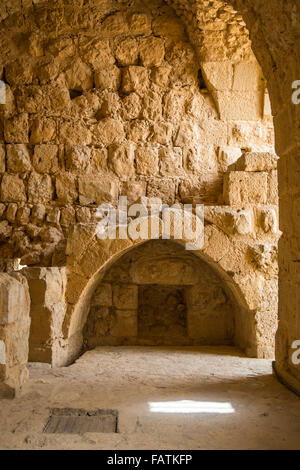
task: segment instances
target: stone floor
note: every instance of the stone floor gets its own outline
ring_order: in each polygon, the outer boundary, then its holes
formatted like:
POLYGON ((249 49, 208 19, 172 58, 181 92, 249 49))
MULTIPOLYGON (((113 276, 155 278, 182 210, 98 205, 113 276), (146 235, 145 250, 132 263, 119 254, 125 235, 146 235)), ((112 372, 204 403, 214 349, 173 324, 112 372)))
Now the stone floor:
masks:
POLYGON ((300 449, 300 399, 278 383, 272 374, 271 361, 245 358, 237 349, 229 347, 181 348, 105 347, 85 353, 75 364, 66 368, 52 369, 46 365, 30 364, 30 379, 21 396, 13 400, 1 400, 0 405, 0 449, 179 449, 300 449), (60 408, 69 407, 89 409, 110 408, 119 410, 119 434, 96 434, 88 433, 81 435, 43 434, 43 428, 49 415, 49 409, 56 407, 60 408))

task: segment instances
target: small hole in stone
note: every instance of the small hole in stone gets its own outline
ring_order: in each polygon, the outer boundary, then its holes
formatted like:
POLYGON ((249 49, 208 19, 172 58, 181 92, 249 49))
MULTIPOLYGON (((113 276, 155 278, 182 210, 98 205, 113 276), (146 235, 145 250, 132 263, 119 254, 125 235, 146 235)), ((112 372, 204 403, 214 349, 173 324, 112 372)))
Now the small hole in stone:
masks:
POLYGON ((69 92, 71 100, 80 96, 82 96, 83 92, 78 90, 69 90, 69 92))
POLYGON ((206 93, 208 92, 206 84, 204 79, 203 74, 201 69, 199 69, 198 72, 198 78, 199 88, 202 93, 206 93))

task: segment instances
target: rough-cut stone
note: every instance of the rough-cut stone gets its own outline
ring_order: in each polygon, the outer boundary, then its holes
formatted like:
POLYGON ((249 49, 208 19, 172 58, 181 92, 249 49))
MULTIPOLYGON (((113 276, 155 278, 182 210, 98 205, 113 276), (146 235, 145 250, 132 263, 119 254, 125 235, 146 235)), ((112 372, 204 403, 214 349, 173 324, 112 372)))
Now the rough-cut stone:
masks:
POLYGON ((25 186, 23 180, 16 175, 4 174, 1 185, 1 200, 7 202, 22 202, 26 201, 25 186))
POLYGON ((118 196, 118 187, 117 183, 113 180, 106 177, 101 177, 97 179, 93 178, 79 177, 79 200, 82 205, 99 204, 107 202, 111 202, 116 200, 118 196))
POLYGON ((53 195, 53 187, 51 177, 48 175, 41 175, 37 173, 31 173, 28 183, 28 198, 30 202, 35 203, 43 203, 48 202, 52 199, 53 195))
POLYGON ((277 164, 278 158, 275 154, 264 152, 249 152, 251 153, 246 153, 239 158, 235 165, 235 170, 242 171, 254 172, 259 171, 268 171, 277 169, 277 164))
POLYGON ((30 312, 31 320, 31 326, 29 346, 29 360, 35 362, 44 362, 49 363, 55 367, 60 365, 61 357, 62 327, 66 306, 65 298, 66 278, 65 268, 42 268, 35 267, 31 268, 24 268, 21 273, 26 277, 28 282, 31 301, 31 308, 30 312))
POLYGON ((152 175, 152 176, 157 174, 159 169, 158 162, 159 164, 158 151, 156 148, 146 147, 137 147, 135 154, 137 173, 143 175, 152 175))
POLYGON ((31 170, 31 161, 29 152, 27 146, 23 144, 14 144, 16 145, 9 144, 7 147, 7 170, 11 172, 18 173, 26 172, 31 170))
POLYGON ((239 171, 234 171, 226 174, 224 181, 224 200, 226 204, 232 205, 255 204, 259 203, 264 204, 267 202, 268 192, 268 175, 264 172, 250 173, 239 171))
POLYGON ((33 161, 33 165, 35 170, 40 173, 57 173, 59 169, 58 158, 58 146, 49 144, 42 144, 40 145, 36 145, 34 149, 33 161))
POLYGON ((30 321, 29 310, 30 312, 30 301, 28 289, 28 285, 25 278, 18 274, 11 276, 5 273, 0 273, 0 300, 1 304, 0 315, 0 343, 1 347, 0 374, 0 396, 3 398, 13 398, 20 390, 28 377, 28 372, 27 368, 30 321))

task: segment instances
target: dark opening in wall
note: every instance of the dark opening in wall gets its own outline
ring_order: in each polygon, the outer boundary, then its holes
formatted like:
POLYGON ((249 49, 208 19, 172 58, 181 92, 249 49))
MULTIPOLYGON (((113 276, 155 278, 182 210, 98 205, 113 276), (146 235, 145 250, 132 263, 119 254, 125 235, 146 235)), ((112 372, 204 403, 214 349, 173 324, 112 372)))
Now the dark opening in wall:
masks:
POLYGON ((198 71, 198 80, 200 92, 205 93, 209 92, 208 91, 203 75, 202 71, 200 68, 198 71))
POLYGON ((83 95, 83 92, 78 90, 69 90, 71 100, 78 97, 83 95))

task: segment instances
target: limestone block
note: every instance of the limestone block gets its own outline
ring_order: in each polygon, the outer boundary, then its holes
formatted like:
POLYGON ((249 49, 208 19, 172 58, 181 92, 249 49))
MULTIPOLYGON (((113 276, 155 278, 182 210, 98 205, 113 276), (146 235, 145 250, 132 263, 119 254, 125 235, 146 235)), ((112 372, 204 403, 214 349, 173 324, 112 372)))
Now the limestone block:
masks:
POLYGON ((146 120, 156 121, 162 119, 162 100, 161 95, 157 93, 150 92, 144 97, 143 101, 142 112, 142 117, 146 120))
POLYGON ((79 223, 87 224, 90 223, 91 219, 91 210, 87 207, 77 207, 76 210, 76 221, 79 223))
POLYGON ((11 172, 18 173, 26 172, 31 170, 31 163, 29 151, 27 146, 23 144, 7 144, 7 170, 11 172))
POLYGON ((157 143, 163 145, 169 145, 171 142, 173 127, 171 123, 169 123, 162 121, 158 121, 153 124, 153 135, 152 139, 153 143, 157 143))
POLYGON ((31 173, 28 183, 28 198, 30 202, 35 203, 42 203, 49 202, 53 197, 53 188, 52 181, 50 176, 46 174, 41 175, 37 173, 31 173))
POLYGON ((38 205, 34 205, 32 209, 32 221, 35 223, 39 223, 43 221, 45 216, 45 212, 46 210, 44 205, 42 204, 36 204, 38 205))
POLYGON ((146 259, 136 263, 131 273, 133 281, 138 284, 154 284, 177 285, 193 285, 197 280, 197 275, 194 264, 189 260, 185 261, 179 258, 161 258, 159 259, 146 259))
POLYGON ((0 173, 4 173, 5 171, 5 161, 6 151, 5 146, 4 144, 0 144, 0 173))
POLYGON ((173 179, 163 179, 151 178, 148 183, 147 190, 147 197, 157 197, 161 198, 164 203, 169 204, 173 204, 175 199, 175 183, 173 179))
POLYGON ((180 147, 166 148, 162 147, 159 151, 160 167, 160 173, 164 176, 178 176, 183 175, 184 171, 182 167, 182 150, 180 147))
POLYGON ((141 99, 138 94, 134 93, 130 93, 130 94, 124 97, 122 101, 122 111, 121 109, 122 116, 124 120, 129 120, 136 119, 139 117, 141 110, 142 106, 141 99))
POLYGON ((201 67, 205 80, 209 88, 213 89, 226 91, 231 89, 232 85, 233 75, 233 65, 231 61, 226 61, 222 62, 202 62, 201 67))
POLYGON ((70 171, 81 172, 88 170, 91 161, 92 155, 92 151, 90 147, 77 145, 73 146, 69 145, 65 145, 65 161, 66 169, 70 171))
POLYGON ((131 178, 134 174, 134 148, 132 144, 120 145, 114 144, 109 147, 108 158, 109 165, 116 175, 122 180, 126 180, 131 178))
POLYGON ((117 182, 107 177, 95 178, 79 177, 79 200, 81 205, 99 204, 107 202, 111 202, 116 200, 118 196, 118 187, 117 182))
POLYGON ((263 76, 259 65, 255 62, 240 62, 235 64, 234 63, 233 84, 233 90, 239 91, 262 90, 265 85, 265 81, 263 76))
POLYGON ((123 12, 119 12, 112 14, 105 18, 101 26, 101 32, 104 36, 111 37, 128 34, 129 32, 129 28, 125 16, 123 12))
POLYGON ((1 185, 1 200, 7 202, 22 202, 26 201, 26 197, 25 188, 23 180, 16 175, 4 174, 1 185))
POLYGON ((31 64, 26 61, 17 60, 6 65, 5 70, 6 81, 7 81, 9 85, 13 86, 17 86, 21 85, 22 86, 31 84, 33 79, 33 73, 32 69, 31 64))
POLYGON ((119 68, 115 65, 111 65, 104 68, 99 69, 95 71, 94 79, 95 81, 95 87, 103 90, 107 89, 116 91, 119 89, 121 82, 121 72, 119 68))
POLYGON ((268 274, 268 276, 276 275, 278 271, 278 249, 275 245, 265 244, 259 244, 251 248, 251 254, 254 261, 257 267, 262 271, 268 274))
POLYGON ((260 224, 262 228, 265 233, 277 233, 278 229, 278 224, 276 210, 273 208, 265 208, 267 209, 262 209, 260 212, 260 224))
POLYGON ((52 141, 56 136, 56 123, 54 119, 50 118, 41 117, 33 120, 31 124, 30 131, 31 129, 30 142, 32 144, 47 143, 52 141))
POLYGON ((170 14, 170 11, 167 11, 161 15, 156 17, 152 22, 152 30, 155 35, 164 37, 168 38, 170 37, 174 39, 180 39, 185 38, 185 31, 183 23, 180 19, 176 17, 172 14, 170 14))
POLYGON ((71 206, 66 207, 62 208, 61 213, 61 221, 60 221, 62 226, 67 227, 72 224, 74 224, 76 220, 75 217, 75 209, 71 206))
POLYGON ((6 219, 11 223, 15 221, 16 213, 17 213, 18 205, 15 203, 11 203, 10 205, 9 203, 6 212, 6 219))
POLYGON ((74 60, 71 65, 65 72, 65 77, 66 83, 69 89, 74 90, 82 91, 83 90, 88 90, 93 88, 93 73, 91 69, 88 65, 84 63, 80 60, 74 60))
POLYGON ((164 46, 164 42, 162 38, 161 38, 151 36, 146 38, 141 38, 139 44, 139 49, 141 61, 142 65, 146 67, 157 67, 161 65, 164 59, 165 50, 164 46))
POLYGON ((138 199, 146 194, 146 182, 144 181, 127 181, 122 184, 122 189, 120 192, 123 196, 127 196, 128 201, 129 203, 136 202, 138 199))
POLYGON ((62 339, 62 326, 66 310, 65 294, 66 284, 66 273, 65 268, 35 268, 24 268, 21 273, 27 278, 31 300, 31 309, 30 313, 31 319, 31 325, 29 345, 29 360, 33 362, 44 362, 52 364, 52 366, 59 366, 61 361, 62 353, 60 344, 62 339))
POLYGON ((149 72, 147 68, 139 66, 130 66, 124 69, 122 79, 122 89, 124 93, 136 92, 142 95, 146 90, 149 84, 149 72))
MULTIPOLYGON (((241 149, 237 147, 220 147, 218 150, 218 161, 221 167, 222 171, 227 171, 229 166, 235 164, 237 160, 241 157, 242 153, 241 149)), ((244 170, 244 168, 240 168, 238 169, 244 170)))
POLYGON ((17 222, 21 225, 25 225, 29 223, 30 215, 30 207, 26 207, 20 207, 17 212, 17 222))
POLYGON ((130 309, 134 309, 138 307, 138 287, 134 285, 122 284, 117 284, 113 286, 113 305, 119 309, 125 310, 130 309))
POLYGON ((25 112, 21 114, 17 115, 12 118, 8 119, 4 122, 4 136, 7 143, 21 143, 25 144, 29 142, 29 131, 28 116, 25 112))
POLYGON ((136 12, 132 14, 131 14, 129 18, 129 26, 131 34, 136 35, 147 35, 151 34, 151 19, 149 15, 145 13, 136 12))
POLYGON ((266 171, 277 170, 277 165, 278 157, 274 154, 266 152, 247 152, 242 155, 235 163, 235 170, 242 171, 254 172, 259 171, 266 171))
POLYGON ((224 182, 224 186, 223 193, 225 204, 232 205, 255 204, 259 203, 264 204, 267 202, 268 188, 268 176, 266 172, 250 173, 239 171, 225 173, 224 182))
POLYGON ((135 154, 137 173, 143 175, 149 175, 149 176, 157 174, 159 169, 158 162, 159 164, 158 151, 156 148, 148 147, 137 147, 135 154))
POLYGON ((49 174, 57 173, 59 169, 58 158, 58 146, 49 144, 43 144, 39 145, 36 145, 34 149, 33 161, 33 165, 35 170, 40 173, 51 173, 49 174))
POLYGON ((126 38, 118 44, 115 53, 116 58, 119 64, 122 66, 137 65, 138 61, 139 53, 137 40, 134 38, 126 38))
POLYGON ((11 236, 12 232, 12 228, 8 221, 5 220, 0 222, 0 241, 2 241, 4 242, 11 236))
POLYGON ((255 92, 245 92, 215 91, 214 95, 217 102, 218 108, 220 115, 220 119, 225 120, 237 120, 254 121, 262 119, 262 106, 263 106, 261 93, 255 92))
POLYGON ((77 186, 77 177, 69 172, 61 172, 56 178, 56 191, 57 197, 59 202, 66 203, 74 203, 77 199, 78 195, 77 186))
POLYGON ((88 36, 80 36, 79 41, 79 49, 81 57, 84 57, 84 60, 92 65, 95 69, 102 67, 104 68, 111 65, 115 64, 115 59, 113 55, 110 47, 109 40, 102 40, 97 37, 96 38, 88 36))
POLYGON ((0 373, 0 396, 4 398, 13 398, 20 390, 28 377, 28 373, 26 365, 28 360, 28 349, 30 322, 30 318, 29 314, 30 308, 30 301, 27 282, 25 278, 19 274, 15 274, 11 276, 5 273, 1 273, 0 276, 0 373))
POLYGON ((205 206, 205 220, 215 224, 227 233, 231 235, 237 234, 244 235, 249 234, 253 232, 253 218, 251 210, 236 210, 229 208, 226 206, 205 206))
POLYGON ((124 139, 125 135, 123 125, 121 121, 111 118, 107 118, 98 122, 93 128, 93 143, 96 145, 101 145, 108 146, 115 143, 121 143, 124 139))
POLYGON ((80 121, 79 122, 69 121, 63 121, 60 126, 60 142, 69 145, 89 145, 92 139, 92 135, 90 129, 86 126, 84 122, 80 121))

